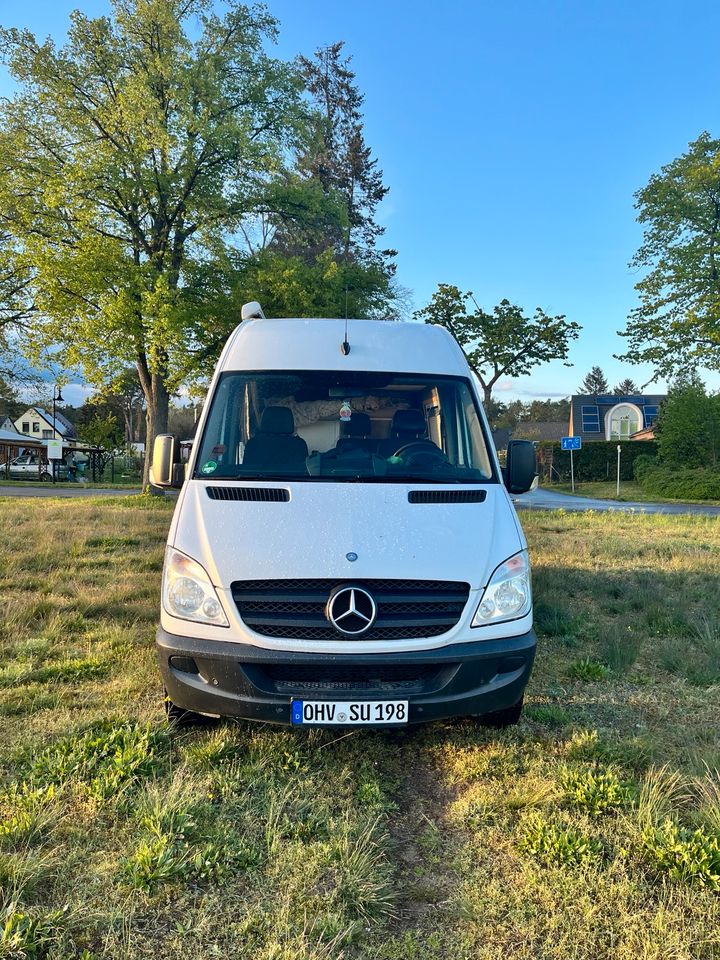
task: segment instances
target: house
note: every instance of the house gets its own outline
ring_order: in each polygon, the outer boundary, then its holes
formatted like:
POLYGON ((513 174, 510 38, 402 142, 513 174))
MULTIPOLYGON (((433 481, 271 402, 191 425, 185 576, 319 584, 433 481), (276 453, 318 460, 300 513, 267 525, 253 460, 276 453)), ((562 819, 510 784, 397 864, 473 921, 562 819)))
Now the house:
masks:
POLYGON ((8 415, 0 414, 0 431, 13 432, 17 432, 15 428, 14 424, 12 420, 8 415))
POLYGON ((74 440, 77 436, 76 431, 72 423, 60 413, 56 413, 54 424, 51 414, 39 407, 31 407, 14 421, 14 426, 17 431, 32 438, 44 440, 51 439, 74 440))
POLYGON ((638 395, 625 396, 617 395, 572 395, 571 400, 570 422, 568 436, 580 436, 583 442, 636 439, 652 439, 645 432, 655 424, 660 404, 665 399, 665 395, 638 395))
POLYGON ((513 432, 513 439, 524 439, 534 441, 559 441, 562 437, 566 436, 567 424, 563 421, 520 421, 513 432))

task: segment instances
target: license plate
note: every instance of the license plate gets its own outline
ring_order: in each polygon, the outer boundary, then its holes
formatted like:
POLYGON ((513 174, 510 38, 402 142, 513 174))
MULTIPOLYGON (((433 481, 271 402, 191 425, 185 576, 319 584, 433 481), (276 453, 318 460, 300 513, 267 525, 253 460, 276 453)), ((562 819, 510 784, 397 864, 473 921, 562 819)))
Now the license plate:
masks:
POLYGON ((293 725, 374 725, 408 723, 408 700, 380 701, 358 701, 354 702, 291 700, 291 719, 293 725))

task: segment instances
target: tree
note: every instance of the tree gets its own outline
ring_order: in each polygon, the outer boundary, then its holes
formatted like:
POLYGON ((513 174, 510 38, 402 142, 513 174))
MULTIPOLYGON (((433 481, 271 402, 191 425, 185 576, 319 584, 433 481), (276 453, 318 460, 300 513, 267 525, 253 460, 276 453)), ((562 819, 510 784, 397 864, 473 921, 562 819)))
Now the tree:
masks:
MULTIPOLYGON (((317 50, 313 59, 301 56, 299 60, 300 69, 317 110, 309 141, 299 160, 299 171, 320 184, 326 196, 336 193, 342 198, 346 212, 346 221, 341 250, 346 261, 352 255, 366 257, 375 249, 377 240, 385 230, 376 221, 376 208, 389 191, 383 182, 383 175, 365 142, 361 110, 364 98, 355 82, 355 75, 350 69, 350 57, 342 58, 343 42, 338 42, 317 50)), ((394 255, 395 251, 383 251, 379 256, 386 260, 394 255)))
POLYGON ((613 391, 616 395, 621 395, 626 396, 640 394, 640 389, 631 378, 625 378, 616 385, 613 391))
POLYGON ((31 277, 33 310, 31 321, 34 343, 62 345, 54 359, 82 367, 90 382, 103 385, 134 363, 146 402, 147 444, 167 428, 169 394, 207 338, 209 321, 229 327, 230 296, 218 301, 209 319, 195 285, 203 283, 206 263, 224 274, 220 286, 227 293, 234 275, 232 257, 241 226, 262 207, 268 185, 279 171, 298 125, 300 80, 294 69, 266 55, 263 44, 275 35, 276 23, 262 7, 249 8, 231 0, 223 17, 214 14, 209 0, 112 0, 112 16, 94 20, 73 12, 67 46, 57 50, 50 40, 40 44, 29 31, 4 30, 0 35, 5 61, 20 90, 0 112, 0 229, 14 240, 4 247, 0 269, 31 277))
POLYGON ((602 370, 599 366, 593 366, 588 374, 586 375, 578 389, 578 394, 597 396, 609 393, 609 384, 602 370))
POLYGON ((79 429, 79 436, 81 440, 93 446, 101 447, 107 450, 115 450, 122 446, 123 434, 116 417, 112 413, 102 416, 96 411, 92 418, 79 429))
POLYGON ((488 314, 477 305, 471 292, 463 293, 454 285, 440 284, 429 304, 414 315, 425 322, 442 325, 450 331, 463 349, 484 390, 484 404, 490 403, 493 387, 502 376, 517 377, 525 375, 538 364, 555 359, 567 360, 570 341, 578 337, 580 325, 575 322, 567 321, 564 315, 551 317, 538 307, 532 318, 524 316, 521 308, 512 304, 506 298, 488 314), (475 311, 468 314, 467 305, 472 300, 475 311))
POLYGON ((627 328, 619 333, 628 340, 628 350, 619 359, 653 364, 656 376, 671 377, 691 365, 720 370, 720 149, 720 142, 706 132, 690 144, 687 152, 661 168, 635 196, 639 222, 644 224, 643 243, 630 263, 632 267, 648 271, 636 285, 641 304, 630 313, 627 328))
POLYGON ((670 389, 660 408, 655 428, 658 445, 658 454, 661 460, 674 466, 695 467, 717 466, 720 458, 720 396, 707 394, 705 386, 694 371, 677 379, 670 389))
POLYGON ((342 58, 343 42, 318 49, 313 58, 299 56, 298 63, 312 105, 306 135, 299 148, 296 169, 274 184, 267 214, 272 226, 257 257, 247 263, 242 282, 244 289, 253 289, 270 316, 388 316, 399 297, 393 283, 395 250, 377 250, 377 242, 385 230, 376 220, 376 209, 388 191, 375 158, 365 141, 361 108, 364 99, 357 86, 349 57, 342 58))

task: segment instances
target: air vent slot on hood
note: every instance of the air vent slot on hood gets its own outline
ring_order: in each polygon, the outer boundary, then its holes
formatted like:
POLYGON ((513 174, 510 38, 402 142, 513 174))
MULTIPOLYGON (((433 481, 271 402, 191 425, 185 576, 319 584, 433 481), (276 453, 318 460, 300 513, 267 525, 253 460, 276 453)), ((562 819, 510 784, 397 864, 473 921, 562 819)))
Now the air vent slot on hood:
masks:
POLYGON ((210 499, 228 501, 281 502, 289 502, 290 498, 289 490, 274 488, 228 487, 207 486, 207 493, 210 499))
POLYGON ((476 503, 483 502, 486 498, 486 490, 426 490, 410 491, 408 494, 409 503, 441 504, 454 503, 476 503))

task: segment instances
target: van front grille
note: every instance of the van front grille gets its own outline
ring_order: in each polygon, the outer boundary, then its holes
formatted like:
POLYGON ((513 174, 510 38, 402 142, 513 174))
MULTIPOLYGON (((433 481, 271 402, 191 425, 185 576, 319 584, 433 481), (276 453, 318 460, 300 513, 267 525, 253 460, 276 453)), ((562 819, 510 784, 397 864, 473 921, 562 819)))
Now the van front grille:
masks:
POLYGON ((337 631, 326 617, 326 608, 332 590, 339 586, 352 585, 361 587, 371 594, 377 606, 377 615, 374 625, 356 639, 365 640, 399 640, 439 636, 451 629, 458 623, 468 599, 469 587, 468 583, 449 581, 384 580, 363 579, 344 582, 330 579, 289 579, 283 580, 239 581, 232 584, 232 594, 241 617, 249 628, 263 636, 301 640, 323 640, 354 639, 337 631))

